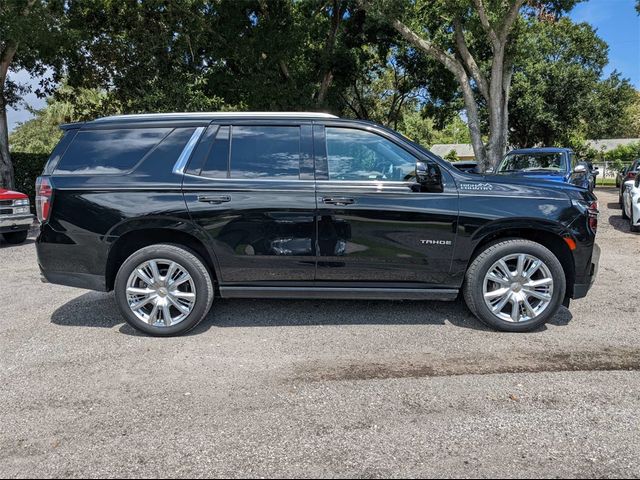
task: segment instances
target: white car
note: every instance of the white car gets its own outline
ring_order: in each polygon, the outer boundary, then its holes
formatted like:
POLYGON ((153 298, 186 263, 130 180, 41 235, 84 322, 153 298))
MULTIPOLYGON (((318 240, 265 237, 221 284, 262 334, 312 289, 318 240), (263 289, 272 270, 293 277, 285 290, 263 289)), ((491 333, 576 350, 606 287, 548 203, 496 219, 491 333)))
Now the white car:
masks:
POLYGON ((630 222, 630 230, 633 232, 640 232, 640 176, 637 176, 635 180, 629 180, 624 183, 623 190, 623 203, 622 207, 623 213, 623 218, 628 218, 630 222))

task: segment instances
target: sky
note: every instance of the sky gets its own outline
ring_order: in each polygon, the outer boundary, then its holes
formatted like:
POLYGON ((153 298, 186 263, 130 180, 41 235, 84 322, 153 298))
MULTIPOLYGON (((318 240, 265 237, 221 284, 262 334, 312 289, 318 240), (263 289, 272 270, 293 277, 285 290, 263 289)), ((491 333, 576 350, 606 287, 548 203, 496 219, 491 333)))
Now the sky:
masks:
MULTIPOLYGON (((569 15, 575 22, 588 22, 596 28, 599 36, 609 44, 609 63, 603 75, 607 76, 614 70, 621 72, 624 78, 629 78, 634 86, 640 90, 640 18, 635 9, 635 0, 589 0, 577 5, 569 15)), ((16 110, 9 108, 8 113, 9 128, 11 132, 18 123, 28 120, 31 116, 22 104, 16 110)), ((34 108, 40 108, 44 106, 44 101, 31 94, 25 97, 24 102, 34 108)), ((18 72, 11 77, 17 81, 37 85, 38 80, 30 79, 26 72, 18 72)))

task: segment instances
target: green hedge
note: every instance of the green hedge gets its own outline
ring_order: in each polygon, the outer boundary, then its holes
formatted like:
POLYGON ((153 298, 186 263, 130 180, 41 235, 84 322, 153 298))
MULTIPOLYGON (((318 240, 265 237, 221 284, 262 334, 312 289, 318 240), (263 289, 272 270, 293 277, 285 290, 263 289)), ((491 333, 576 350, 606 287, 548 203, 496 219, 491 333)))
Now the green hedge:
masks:
POLYGON ((11 157, 13 162, 15 174, 15 190, 27 194, 29 197, 33 209, 35 204, 35 182, 37 177, 41 175, 45 164, 48 158, 47 154, 38 154, 19 152, 11 152, 11 157))

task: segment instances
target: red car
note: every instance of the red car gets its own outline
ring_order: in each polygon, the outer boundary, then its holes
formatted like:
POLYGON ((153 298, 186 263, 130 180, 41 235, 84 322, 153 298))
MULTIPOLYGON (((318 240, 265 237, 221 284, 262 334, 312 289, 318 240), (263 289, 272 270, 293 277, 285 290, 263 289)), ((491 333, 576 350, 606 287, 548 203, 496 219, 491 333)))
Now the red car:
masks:
POLYGON ((0 189, 0 233, 8 243, 17 244, 24 242, 28 235, 29 229, 34 220, 34 216, 30 212, 30 204, 28 196, 22 193, 4 189, 0 189))

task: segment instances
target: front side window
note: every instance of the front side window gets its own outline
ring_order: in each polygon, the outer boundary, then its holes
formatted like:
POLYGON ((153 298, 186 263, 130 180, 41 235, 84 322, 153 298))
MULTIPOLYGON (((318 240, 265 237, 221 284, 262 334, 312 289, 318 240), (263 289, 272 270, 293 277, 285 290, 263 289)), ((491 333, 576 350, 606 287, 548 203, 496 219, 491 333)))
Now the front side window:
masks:
POLYGON ((566 171, 566 162, 564 153, 556 152, 558 153, 546 153, 508 154, 501 163, 498 169, 498 173, 505 173, 521 171, 550 171, 555 172, 562 171, 566 171))
POLYGON ((56 167, 56 174, 117 174, 131 170, 140 160, 163 140, 173 129, 167 128, 141 128, 137 129, 90 130, 78 132, 56 167))
POLYGON ((231 136, 230 178, 245 179, 298 179, 300 164, 300 128, 291 126, 233 126, 231 136))
POLYGON ((356 129, 327 127, 326 132, 328 175, 329 180, 384 181, 410 181, 415 178, 416 158, 399 146, 381 136, 374 133, 356 129))

